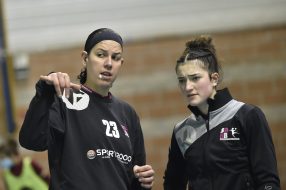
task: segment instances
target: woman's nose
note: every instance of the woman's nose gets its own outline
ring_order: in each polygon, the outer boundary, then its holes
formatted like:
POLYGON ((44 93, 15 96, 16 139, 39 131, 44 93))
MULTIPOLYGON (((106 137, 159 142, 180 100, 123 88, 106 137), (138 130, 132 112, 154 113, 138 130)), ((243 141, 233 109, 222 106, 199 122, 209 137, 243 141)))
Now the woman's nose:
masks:
POLYGON ((110 55, 106 60, 105 62, 105 66, 109 68, 113 67, 112 66, 112 59, 110 55))
POLYGON ((187 80, 185 86, 185 90, 188 91, 192 90, 193 88, 193 83, 189 80, 187 80))

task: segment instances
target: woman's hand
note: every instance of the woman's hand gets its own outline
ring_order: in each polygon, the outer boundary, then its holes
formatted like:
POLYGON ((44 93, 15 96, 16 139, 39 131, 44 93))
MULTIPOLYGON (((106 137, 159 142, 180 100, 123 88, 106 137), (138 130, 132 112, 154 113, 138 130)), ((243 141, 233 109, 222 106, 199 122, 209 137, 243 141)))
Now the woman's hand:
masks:
POLYGON ((76 90, 78 90, 80 89, 80 85, 76 84, 70 82, 70 78, 68 74, 66 73, 58 72, 54 72, 56 73, 52 73, 47 76, 43 76, 43 75, 40 76, 40 80, 42 80, 46 82, 47 84, 52 85, 54 86, 57 96, 62 97, 63 92, 65 89, 65 96, 68 98, 70 94, 70 88, 72 88, 76 90))
POLYGON ((155 173, 153 169, 152 170, 152 166, 148 165, 140 166, 136 165, 133 167, 133 171, 136 178, 138 178, 138 179, 141 184, 141 186, 147 189, 151 189, 154 183, 154 175, 155 173))

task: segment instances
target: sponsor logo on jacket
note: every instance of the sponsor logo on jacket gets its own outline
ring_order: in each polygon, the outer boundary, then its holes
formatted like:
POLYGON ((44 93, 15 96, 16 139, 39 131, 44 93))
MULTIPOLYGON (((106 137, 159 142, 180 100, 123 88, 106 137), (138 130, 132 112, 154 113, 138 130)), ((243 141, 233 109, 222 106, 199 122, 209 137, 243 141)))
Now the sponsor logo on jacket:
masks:
POLYGON ((225 127, 227 128, 222 128, 220 132, 220 140, 240 140, 239 136, 237 135, 239 135, 238 128, 234 127, 230 128, 225 127))
POLYGON ((131 162, 132 158, 132 156, 126 154, 120 153, 114 150, 102 149, 97 149, 95 150, 89 150, 87 153, 87 158, 91 160, 97 157, 100 157, 104 159, 108 159, 115 158, 122 163, 127 164, 131 162))

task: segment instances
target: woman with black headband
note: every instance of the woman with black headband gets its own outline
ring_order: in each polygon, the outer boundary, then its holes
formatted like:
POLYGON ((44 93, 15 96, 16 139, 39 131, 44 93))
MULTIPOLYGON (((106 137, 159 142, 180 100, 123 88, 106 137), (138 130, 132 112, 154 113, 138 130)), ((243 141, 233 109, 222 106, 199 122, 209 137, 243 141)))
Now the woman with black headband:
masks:
POLYGON ((167 166, 164 178, 164 190, 186 190, 186 188, 193 190, 280 190, 280 183, 278 175, 276 158, 270 130, 264 115, 258 107, 235 100, 226 88, 221 90, 217 90, 217 86, 221 80, 221 72, 216 55, 214 46, 210 37, 199 37, 186 43, 186 48, 176 65, 176 71, 179 87, 182 93, 186 98, 190 110, 192 114, 177 124, 174 128, 170 146, 167 166))
POLYGON ((113 96, 109 91, 113 84, 123 63, 122 53, 123 49, 122 38, 111 29, 103 28, 91 33, 87 38, 84 49, 81 55, 82 59, 83 69, 78 77, 81 85, 71 83, 69 75, 61 72, 51 73, 47 76, 41 76, 36 86, 36 94, 31 102, 21 129, 19 137, 20 144, 27 149, 38 151, 48 150, 49 165, 51 177, 50 184, 50 190, 134 190, 149 189, 153 186, 154 172, 151 166, 146 164, 144 141, 139 119, 133 108, 129 105, 113 96))

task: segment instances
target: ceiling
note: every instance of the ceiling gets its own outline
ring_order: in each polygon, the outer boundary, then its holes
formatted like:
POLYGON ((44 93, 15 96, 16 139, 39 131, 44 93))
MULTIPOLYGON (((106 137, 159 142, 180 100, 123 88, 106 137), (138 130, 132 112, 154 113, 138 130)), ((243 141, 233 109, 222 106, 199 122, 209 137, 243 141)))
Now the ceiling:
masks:
POLYGON ((4 0, 4 7, 6 26, 8 47, 11 52, 28 52, 82 45, 89 33, 93 30, 100 27, 110 27, 122 35, 125 41, 130 41, 140 39, 161 37, 171 35, 180 35, 189 33, 210 32, 224 31, 281 24, 286 24, 286 0, 151 0, 109 0, 104 1, 94 0, 4 0))

